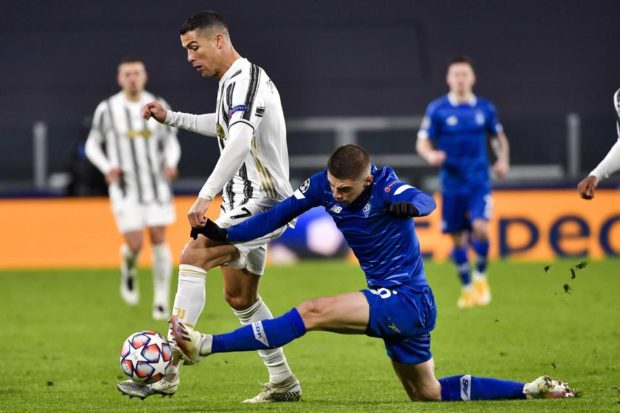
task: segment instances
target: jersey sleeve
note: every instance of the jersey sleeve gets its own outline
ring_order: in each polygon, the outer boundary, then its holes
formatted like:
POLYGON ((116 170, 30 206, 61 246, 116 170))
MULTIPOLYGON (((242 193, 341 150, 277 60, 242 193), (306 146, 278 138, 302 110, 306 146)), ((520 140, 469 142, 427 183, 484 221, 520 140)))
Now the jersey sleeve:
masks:
MULTIPOLYGON (((163 134, 162 139, 164 151, 164 158, 166 166, 176 168, 181 156, 181 150, 180 145, 178 141, 177 136, 178 129, 172 126, 163 124, 165 125, 160 125, 163 129, 163 134)), ((168 103, 164 100, 160 98, 159 100, 166 109, 170 112, 170 107, 168 103)))
POLYGON ((110 127, 107 110, 107 106, 104 101, 98 105, 95 111, 92 122, 91 127, 85 146, 85 153, 88 159, 105 175, 112 167, 110 160, 106 156, 102 146, 105 141, 105 137, 110 127))
POLYGON ((486 120, 486 128, 488 133, 493 136, 496 136, 503 132, 503 127, 499 120, 496 108, 493 104, 489 103, 487 110, 488 114, 486 120))
POLYGON ((242 122, 248 124, 256 131, 264 114, 265 109, 265 105, 260 86, 260 69, 253 65, 250 72, 250 76, 246 77, 236 78, 227 85, 224 91, 227 110, 227 115, 229 119, 229 129, 233 127, 236 123, 242 122))
POLYGON ((281 201, 265 212, 254 216, 246 220, 241 223, 227 228, 228 234, 228 241, 235 243, 243 242, 255 239, 274 231, 279 228, 285 225, 304 212, 316 206, 321 205, 322 193, 320 182, 321 175, 317 174, 307 180, 296 190, 292 196, 281 201))
POLYGON ((438 135, 438 123, 435 106, 432 104, 428 106, 424 116, 421 123, 420 128, 417 135, 418 139, 436 139, 438 135))
POLYGON ((384 193, 386 193, 386 206, 399 202, 407 202, 413 204, 418 211, 420 216, 427 216, 436 208, 436 204, 432 196, 412 186, 399 181, 395 181, 387 185, 384 193))

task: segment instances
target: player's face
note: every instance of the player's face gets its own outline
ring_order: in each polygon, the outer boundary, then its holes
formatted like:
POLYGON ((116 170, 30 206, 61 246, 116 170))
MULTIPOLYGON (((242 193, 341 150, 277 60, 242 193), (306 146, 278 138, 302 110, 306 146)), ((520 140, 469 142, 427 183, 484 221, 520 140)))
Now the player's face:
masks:
POLYGON ((219 64, 223 39, 222 34, 207 30, 203 32, 197 31, 190 31, 180 36, 182 45, 187 51, 187 61, 199 72, 202 77, 210 77, 219 75, 219 64))
POLYGON ((461 94, 459 95, 466 94, 471 92, 475 83, 475 76, 472 66, 466 63, 457 63, 450 65, 447 75, 447 83, 452 93, 461 94))
POLYGON ((355 179, 337 179, 328 172, 328 181, 335 200, 340 203, 347 205, 355 201, 370 184, 372 184, 373 178, 372 174, 355 179))
POLYGON ((121 64, 118 68, 117 80, 119 85, 124 92, 133 95, 139 94, 144 90, 147 79, 146 71, 142 62, 129 62, 121 64))

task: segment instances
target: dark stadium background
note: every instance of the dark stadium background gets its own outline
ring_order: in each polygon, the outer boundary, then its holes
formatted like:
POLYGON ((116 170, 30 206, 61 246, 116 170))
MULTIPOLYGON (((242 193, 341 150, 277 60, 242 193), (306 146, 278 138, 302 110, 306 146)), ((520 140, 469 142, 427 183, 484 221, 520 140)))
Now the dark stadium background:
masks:
MULTIPOLYGON (((455 55, 468 54, 474 61, 478 76, 477 93, 495 102, 512 144, 513 164, 566 164, 566 114, 573 112, 581 116, 581 171, 588 172, 606 152, 615 138, 612 92, 620 86, 620 57, 616 27, 620 3, 614 0, 484 1, 471 0, 413 1, 203 1, 121 1, 89 2, 70 0, 59 2, 32 1, 2 2, 0 12, 0 190, 27 189, 32 179, 32 125, 39 120, 48 124, 49 173, 66 170, 84 129, 82 122, 102 99, 116 92, 115 67, 121 57, 136 56, 145 60, 151 78, 148 89, 165 97, 174 108, 189 112, 213 111, 217 81, 201 79, 186 62, 178 37, 178 26, 193 12, 207 8, 219 11, 228 22, 238 52, 266 69, 281 92, 286 115, 289 119, 313 116, 406 116, 422 114, 428 102, 446 91, 444 80, 446 62, 455 55)), ((181 132, 183 155, 180 167, 183 178, 204 179, 219 155, 214 142, 181 132)), ((360 141, 374 153, 414 153, 415 134, 391 133, 362 136, 360 141)), ((290 155, 328 153, 334 144, 320 136, 290 133, 289 140, 290 155)), ((293 169, 294 180, 306 172, 293 169)), ((578 177, 569 177, 567 185, 576 182, 578 177)))

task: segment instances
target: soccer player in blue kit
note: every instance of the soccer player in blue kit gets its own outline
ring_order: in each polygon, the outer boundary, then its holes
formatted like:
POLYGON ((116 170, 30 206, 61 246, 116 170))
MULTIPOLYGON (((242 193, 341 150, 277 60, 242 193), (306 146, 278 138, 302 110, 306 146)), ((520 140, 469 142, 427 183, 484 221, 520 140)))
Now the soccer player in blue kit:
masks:
POLYGON ((442 201, 442 232, 452 235, 453 243, 452 259, 456 266, 462 286, 461 294, 457 302, 459 308, 468 308, 477 305, 487 305, 492 298, 486 275, 489 247, 488 225, 491 214, 492 201, 486 138, 491 137, 491 142, 497 158, 493 168, 497 177, 502 178, 507 175, 509 167, 509 145, 493 103, 474 94, 475 75, 471 61, 466 58, 456 58, 448 65, 447 82, 450 90, 448 94, 430 103, 418 133, 416 150, 432 166, 441 166, 440 174, 442 201), (470 244, 476 255, 476 268, 472 279, 467 251, 470 244))
POLYGON ((250 240, 278 229, 312 207, 323 206, 332 217, 352 249, 365 273, 368 288, 360 291, 306 301, 279 317, 252 323, 226 334, 214 335, 200 333, 172 316, 171 326, 176 346, 187 360, 197 362, 210 354, 273 348, 284 345, 310 331, 320 330, 348 334, 361 334, 382 338, 396 373, 412 401, 442 401, 573 397, 574 393, 567 384, 542 376, 530 383, 526 383, 462 375, 436 379, 430 347, 430 333, 435 326, 436 307, 432 291, 427 281, 412 218, 430 214, 436 208, 432 196, 400 181, 391 167, 377 168, 371 165, 367 151, 356 145, 345 145, 337 149, 330 157, 327 169, 312 176, 290 197, 278 203, 266 212, 256 215, 237 225, 221 228, 209 220, 204 227, 192 229, 192 237, 207 237, 214 241, 235 243, 250 240))

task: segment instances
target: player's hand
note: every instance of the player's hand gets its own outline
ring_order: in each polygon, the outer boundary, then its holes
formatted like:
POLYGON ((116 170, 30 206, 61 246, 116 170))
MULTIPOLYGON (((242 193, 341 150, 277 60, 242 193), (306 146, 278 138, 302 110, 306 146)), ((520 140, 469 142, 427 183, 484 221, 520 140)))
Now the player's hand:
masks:
POLYGON ((444 163, 446 158, 446 154, 444 151, 438 150, 433 150, 429 155, 427 159, 430 165, 435 166, 440 166, 444 163))
POLYGON ((196 239, 199 234, 203 234, 208 238, 214 241, 218 241, 223 242, 227 240, 228 234, 227 230, 218 226, 217 224, 209 219, 207 219, 206 224, 202 227, 196 228, 192 228, 190 234, 191 238, 196 239))
POLYGON ((210 200, 201 197, 197 197, 197 198, 187 214, 190 225, 193 228, 197 228, 202 227, 206 224, 207 220, 205 217, 205 214, 209 206, 210 200))
POLYGON ((164 169, 164 174, 166 178, 170 180, 174 180, 177 176, 178 175, 178 171, 176 167, 170 166, 165 166, 164 169))
POLYGON ((498 159, 495 163, 493 167, 495 173, 498 178, 505 178, 507 175, 509 170, 509 166, 508 162, 502 159, 498 159))
POLYGON ((108 185, 110 185, 113 183, 119 182, 121 178, 122 174, 122 170, 120 168, 116 167, 111 169, 105 174, 105 179, 108 185))
POLYGON ((583 199, 589 200, 594 198, 594 191, 598 183, 598 179, 594 176, 589 176, 580 181, 577 187, 580 195, 583 199))
POLYGON ((155 119, 160 123, 164 122, 166 118, 167 112, 166 108, 159 102, 155 101, 148 103, 144 106, 143 111, 143 118, 148 121, 151 117, 155 119))
POLYGON ((419 216, 419 212, 415 206, 411 203, 402 201, 400 202, 396 202, 390 205, 389 210, 389 214, 394 217, 399 218, 410 218, 419 216))

